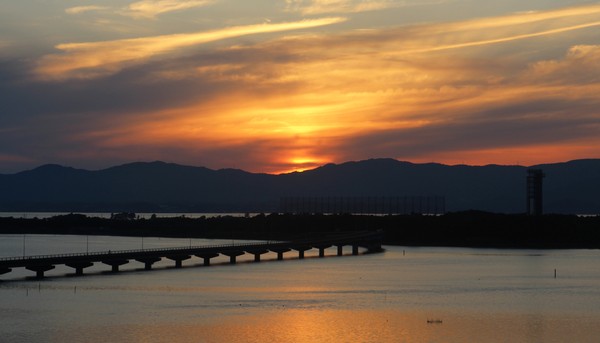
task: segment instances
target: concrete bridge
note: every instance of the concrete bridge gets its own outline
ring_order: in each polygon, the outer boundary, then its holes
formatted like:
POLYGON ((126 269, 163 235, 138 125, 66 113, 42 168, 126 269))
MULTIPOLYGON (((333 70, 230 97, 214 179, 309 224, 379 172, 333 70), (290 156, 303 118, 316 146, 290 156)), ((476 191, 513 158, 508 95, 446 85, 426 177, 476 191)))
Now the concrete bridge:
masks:
POLYGON ((0 275, 11 272, 15 268, 24 268, 36 273, 36 278, 43 278, 45 272, 54 269, 56 265, 65 265, 74 269, 76 275, 83 275, 84 269, 90 267, 96 263, 101 263, 111 267, 111 272, 118 272, 120 266, 128 263, 133 260, 143 263, 146 270, 151 270, 153 264, 165 258, 174 261, 176 268, 181 268, 184 261, 196 256, 203 259, 205 267, 210 265, 210 260, 220 255, 228 256, 231 264, 235 264, 237 257, 246 254, 253 254, 255 262, 260 262, 262 255, 269 252, 276 252, 278 260, 283 260, 284 253, 296 251, 299 259, 303 259, 305 252, 314 248, 319 250, 319 257, 325 257, 325 249, 336 246, 338 256, 343 256, 343 246, 352 246, 352 255, 358 255, 360 247, 366 248, 368 252, 377 252, 381 251, 382 232, 360 232, 330 235, 323 235, 317 238, 302 239, 282 242, 277 242, 202 246, 133 250, 107 251, 101 252, 46 255, 0 258, 0 275))

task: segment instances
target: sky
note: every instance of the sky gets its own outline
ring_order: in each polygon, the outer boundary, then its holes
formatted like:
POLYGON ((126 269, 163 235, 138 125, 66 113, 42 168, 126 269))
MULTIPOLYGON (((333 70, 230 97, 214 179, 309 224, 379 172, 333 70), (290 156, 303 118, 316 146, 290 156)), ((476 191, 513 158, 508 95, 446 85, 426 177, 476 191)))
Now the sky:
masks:
POLYGON ((131 162, 157 160, 216 169, 237 168, 253 172, 278 173, 313 168, 324 164, 383 157, 418 163, 530 165, 600 157, 600 2, 541 0, 178 0, 0 0, 0 173, 12 173, 50 163, 94 170, 131 162))

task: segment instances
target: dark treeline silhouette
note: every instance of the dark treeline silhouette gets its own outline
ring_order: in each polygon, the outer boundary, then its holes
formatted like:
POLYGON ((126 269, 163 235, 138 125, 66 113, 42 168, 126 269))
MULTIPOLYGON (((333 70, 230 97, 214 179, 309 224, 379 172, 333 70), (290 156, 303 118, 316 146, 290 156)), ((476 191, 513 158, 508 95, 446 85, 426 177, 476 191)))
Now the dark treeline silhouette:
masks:
POLYGON ((513 215, 469 211, 450 213, 440 216, 409 215, 379 216, 342 214, 338 215, 317 215, 263 214, 250 217, 225 216, 193 218, 181 217, 126 220, 89 217, 79 214, 62 215, 44 219, 30 218, 0 218, 0 234, 55 234, 178 237, 240 239, 284 240, 308 237, 325 233, 380 229, 384 231, 384 244, 392 245, 521 248, 600 248, 600 216, 582 217, 571 215, 549 215, 539 216, 513 215))

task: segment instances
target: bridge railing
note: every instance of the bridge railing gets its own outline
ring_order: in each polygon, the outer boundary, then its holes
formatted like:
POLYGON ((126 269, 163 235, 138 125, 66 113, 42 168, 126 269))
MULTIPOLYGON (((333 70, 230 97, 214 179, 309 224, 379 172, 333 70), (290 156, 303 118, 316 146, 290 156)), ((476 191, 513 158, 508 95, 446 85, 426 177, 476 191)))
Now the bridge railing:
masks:
POLYGON ((258 241, 256 242, 252 242, 228 244, 177 247, 163 248, 138 249, 122 250, 115 250, 76 253, 52 254, 40 255, 18 256, 0 258, 0 262, 7 261, 14 261, 38 259, 58 258, 69 257, 83 257, 94 256, 111 255, 152 252, 171 252, 191 250, 209 249, 232 248, 263 246, 284 243, 280 241, 271 241, 267 242, 263 241, 258 241))
POLYGON ((358 232, 352 234, 339 236, 333 235, 325 235, 318 239, 313 238, 297 239, 290 241, 253 241, 240 243, 194 246, 175 247, 167 248, 135 249, 125 250, 88 252, 82 253, 51 254, 41 255, 19 256, 0 258, 0 263, 5 262, 25 261, 74 257, 86 257, 134 254, 153 253, 159 252, 174 253, 185 251, 191 253, 195 250, 222 249, 234 248, 264 248, 266 249, 282 245, 299 244, 311 245, 327 243, 330 244, 347 244, 361 239, 373 237, 379 234, 375 232, 358 232))

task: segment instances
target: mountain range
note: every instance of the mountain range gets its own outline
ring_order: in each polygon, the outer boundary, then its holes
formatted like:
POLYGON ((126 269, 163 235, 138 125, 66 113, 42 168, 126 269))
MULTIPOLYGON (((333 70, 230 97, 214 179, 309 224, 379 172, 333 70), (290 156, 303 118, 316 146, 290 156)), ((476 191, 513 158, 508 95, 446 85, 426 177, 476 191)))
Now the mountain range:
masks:
POLYGON ((311 170, 276 175, 252 173, 234 169, 214 170, 202 167, 194 167, 162 162, 139 162, 93 171, 55 165, 45 165, 34 169, 13 174, 0 174, 0 211, 11 212, 21 211, 112 212, 128 211, 139 212, 276 212, 281 197, 290 196, 321 197, 338 196, 445 196, 446 211, 478 210, 505 213, 523 213, 526 209, 525 193, 527 168, 542 169, 546 176, 544 180, 544 212, 550 213, 600 214, 600 159, 577 160, 561 163, 537 165, 532 167, 489 165, 485 166, 447 165, 433 163, 417 164, 390 159, 371 159, 362 161, 330 164, 311 170))

